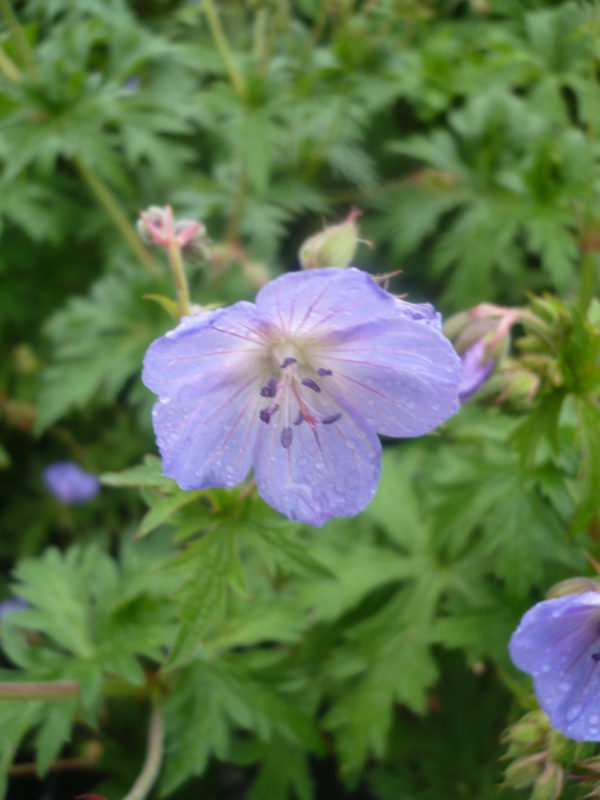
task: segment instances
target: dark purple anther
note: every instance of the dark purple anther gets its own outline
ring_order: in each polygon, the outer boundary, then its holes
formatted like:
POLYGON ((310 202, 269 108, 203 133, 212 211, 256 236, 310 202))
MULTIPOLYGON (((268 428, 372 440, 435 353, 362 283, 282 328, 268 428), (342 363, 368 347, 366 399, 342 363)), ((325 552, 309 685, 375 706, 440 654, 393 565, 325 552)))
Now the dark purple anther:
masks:
POLYGON ((323 418, 321 420, 322 425, 323 424, 330 424, 334 423, 340 419, 342 415, 341 413, 337 413, 323 418))
POLYGON ((321 390, 318 384, 313 380, 309 378, 306 378, 301 381, 302 385, 303 385, 309 388, 318 393, 321 391, 321 390))
POLYGON ((283 362, 281 365, 281 368, 285 368, 290 365, 296 363, 297 363, 297 359, 296 359, 292 357, 287 357, 283 362))
POLYGON ((596 662, 600 661, 600 651, 598 651, 591 654, 591 656, 593 661, 596 662))
POLYGON ((332 371, 328 369, 323 368, 319 368, 317 371, 319 376, 323 377, 332 375, 332 371))
POLYGON ((262 387, 260 393, 262 397, 275 397, 277 388, 277 381, 275 378, 271 378, 266 386, 262 387))
POLYGON ((303 415, 302 411, 299 411, 298 416, 294 422, 293 424, 296 426, 301 424, 304 418, 303 415))
POLYGON ((286 449, 290 447, 292 442, 292 427, 283 427, 281 434, 281 445, 286 449))
POLYGON ((264 409, 259 412, 259 417, 261 421, 267 424, 270 422, 270 414, 268 410, 264 409))

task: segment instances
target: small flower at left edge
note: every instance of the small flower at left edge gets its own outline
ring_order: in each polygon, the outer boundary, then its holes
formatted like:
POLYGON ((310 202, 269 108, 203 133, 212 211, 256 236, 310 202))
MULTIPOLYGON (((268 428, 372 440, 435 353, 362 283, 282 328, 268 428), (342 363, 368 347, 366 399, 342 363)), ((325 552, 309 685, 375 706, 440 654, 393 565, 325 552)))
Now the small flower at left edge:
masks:
POLYGON ((542 709, 547 713, 553 727, 574 741, 600 741, 600 591, 589 591, 582 593, 558 597, 540 602, 527 611, 510 640, 509 649, 512 660, 516 666, 533 677, 535 694, 542 709))
POLYGON ((425 434, 457 411, 460 362, 448 340, 440 332, 431 306, 416 306, 416 320, 367 274, 356 269, 324 269, 284 274, 259 290, 255 304, 244 301, 199 317, 189 317, 149 347, 144 361, 143 382, 160 397, 153 410, 153 422, 165 474, 175 479, 182 489, 231 487, 241 482, 253 466, 259 495, 270 505, 291 518, 319 526, 332 517, 353 516, 367 506, 376 491, 381 466, 381 445, 376 433, 394 437, 413 437, 425 434))
POLYGON ((100 484, 97 476, 84 470, 76 462, 62 461, 49 465, 43 472, 43 479, 47 488, 58 500, 67 505, 84 503, 94 498, 100 490, 100 484))

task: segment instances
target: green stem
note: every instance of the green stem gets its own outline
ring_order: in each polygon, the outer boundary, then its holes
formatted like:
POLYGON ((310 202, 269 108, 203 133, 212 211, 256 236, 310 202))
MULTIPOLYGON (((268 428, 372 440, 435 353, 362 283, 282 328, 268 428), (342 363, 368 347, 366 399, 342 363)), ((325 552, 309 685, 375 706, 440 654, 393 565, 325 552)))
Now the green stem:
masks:
POLYGON ((254 40, 253 55, 260 75, 264 77, 267 71, 269 59, 269 39, 268 35, 269 17, 269 10, 266 8, 260 8, 256 13, 254 24, 254 40))
POLYGON ((174 281, 176 289, 179 318, 190 314, 190 296, 186 273, 181 253, 181 248, 175 243, 171 243, 167 251, 174 281))
POLYGON ((160 271, 154 259, 142 243, 124 211, 112 193, 93 168, 88 165, 78 156, 74 156, 73 161, 81 176, 96 199, 104 209, 123 238, 142 264, 152 275, 159 275, 160 271))
POLYGON ((579 298, 579 302, 582 312, 586 312, 592 299, 595 295, 596 277, 597 264, 596 263, 596 255, 592 250, 584 253, 581 260, 579 298))
MULTIPOLYGON (((597 41, 598 13, 598 2, 594 0, 592 11, 592 29, 590 53, 589 92, 588 126, 587 133, 589 152, 594 155, 597 135, 597 96, 596 63, 595 50, 597 41)), ((580 307, 584 313, 595 293, 596 283, 596 260, 593 252, 584 252, 582 256, 580 277, 579 298, 580 307)), ((587 205, 584 222, 584 233, 594 218, 595 200, 593 182, 588 181, 587 205)))
POLYGON ((7 79, 13 83, 19 83, 21 80, 21 75, 20 71, 11 59, 5 53, 0 46, 0 71, 5 75, 7 79))
POLYGON ((144 800, 151 790, 159 773, 164 747, 164 729, 162 712, 159 706, 155 703, 150 722, 148 740, 148 748, 145 761, 141 771, 135 783, 123 800, 144 800))
POLYGON ((245 80, 235 61, 217 12, 212 0, 204 0, 204 8, 211 34, 218 51, 224 63, 231 82, 235 91, 241 98, 245 98, 247 92, 245 80))
POLYGON ((39 79, 39 74, 32 55, 31 49, 21 26, 8 0, 0 0, 0 12, 10 33, 22 61, 35 77, 39 79))
POLYGON ((79 695, 80 691, 80 685, 74 681, 48 681, 46 682, 0 682, 0 700, 22 700, 59 698, 79 695))

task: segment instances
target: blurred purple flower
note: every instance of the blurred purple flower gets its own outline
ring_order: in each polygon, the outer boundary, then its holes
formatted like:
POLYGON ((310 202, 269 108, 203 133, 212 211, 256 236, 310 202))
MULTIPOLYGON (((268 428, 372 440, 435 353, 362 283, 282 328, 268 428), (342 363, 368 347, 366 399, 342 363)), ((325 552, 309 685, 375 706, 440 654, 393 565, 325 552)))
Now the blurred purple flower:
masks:
POLYGON ((175 479, 182 489, 233 486, 241 482, 253 466, 259 493, 265 501, 288 517, 319 526, 332 517, 352 516, 365 508, 375 492, 380 473, 381 447, 376 432, 393 437, 420 437, 457 411, 460 363, 450 343, 431 322, 435 311, 398 303, 367 274, 356 269, 326 268, 285 274, 259 290, 255 304, 244 302, 202 316, 184 318, 178 327, 153 343, 146 354, 142 381, 160 397, 152 416, 165 474, 175 479))
POLYGON ((570 595, 543 601, 532 607, 523 617, 509 644, 510 657, 518 668, 532 675, 536 695, 542 709, 548 714, 551 724, 569 738, 579 741, 600 741, 600 592, 589 591, 582 594, 570 595))
POLYGON ((135 75, 129 78, 123 83, 123 87, 133 92, 139 91, 141 84, 141 80, 139 76, 135 75))
POLYGON ((53 463, 44 470, 43 475, 44 482, 51 493, 61 502, 67 504, 74 504, 83 503, 93 498, 98 494, 100 487, 98 478, 93 474, 87 472, 74 462, 66 461, 53 463))
POLYGON ((17 597, 8 599, 0 603, 0 623, 8 616, 16 611, 22 610, 28 607, 27 602, 21 598, 17 597))
POLYGON ((471 397, 487 380, 494 369, 496 361, 493 357, 484 361, 486 344, 484 340, 479 340, 461 354, 462 370, 458 392, 461 403, 471 397))

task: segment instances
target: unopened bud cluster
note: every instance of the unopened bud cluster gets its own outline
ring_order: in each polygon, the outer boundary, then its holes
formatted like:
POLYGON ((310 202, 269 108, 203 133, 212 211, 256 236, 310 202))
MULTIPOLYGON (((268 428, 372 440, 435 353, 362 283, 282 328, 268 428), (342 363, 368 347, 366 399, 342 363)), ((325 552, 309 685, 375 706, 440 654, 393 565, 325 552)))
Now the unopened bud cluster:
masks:
POLYGON ((171 207, 150 206, 146 211, 141 212, 136 226, 141 239, 147 245, 155 245, 168 249, 171 245, 205 257, 209 256, 208 239, 204 224, 198 221, 186 219, 174 221, 171 207))
POLYGON ((510 761, 504 772, 504 786, 514 789, 531 789, 530 800, 560 800, 565 781, 565 767, 574 757, 578 746, 551 728, 548 718, 543 711, 533 711, 528 713, 507 730, 503 740, 508 746, 505 758, 510 761))

